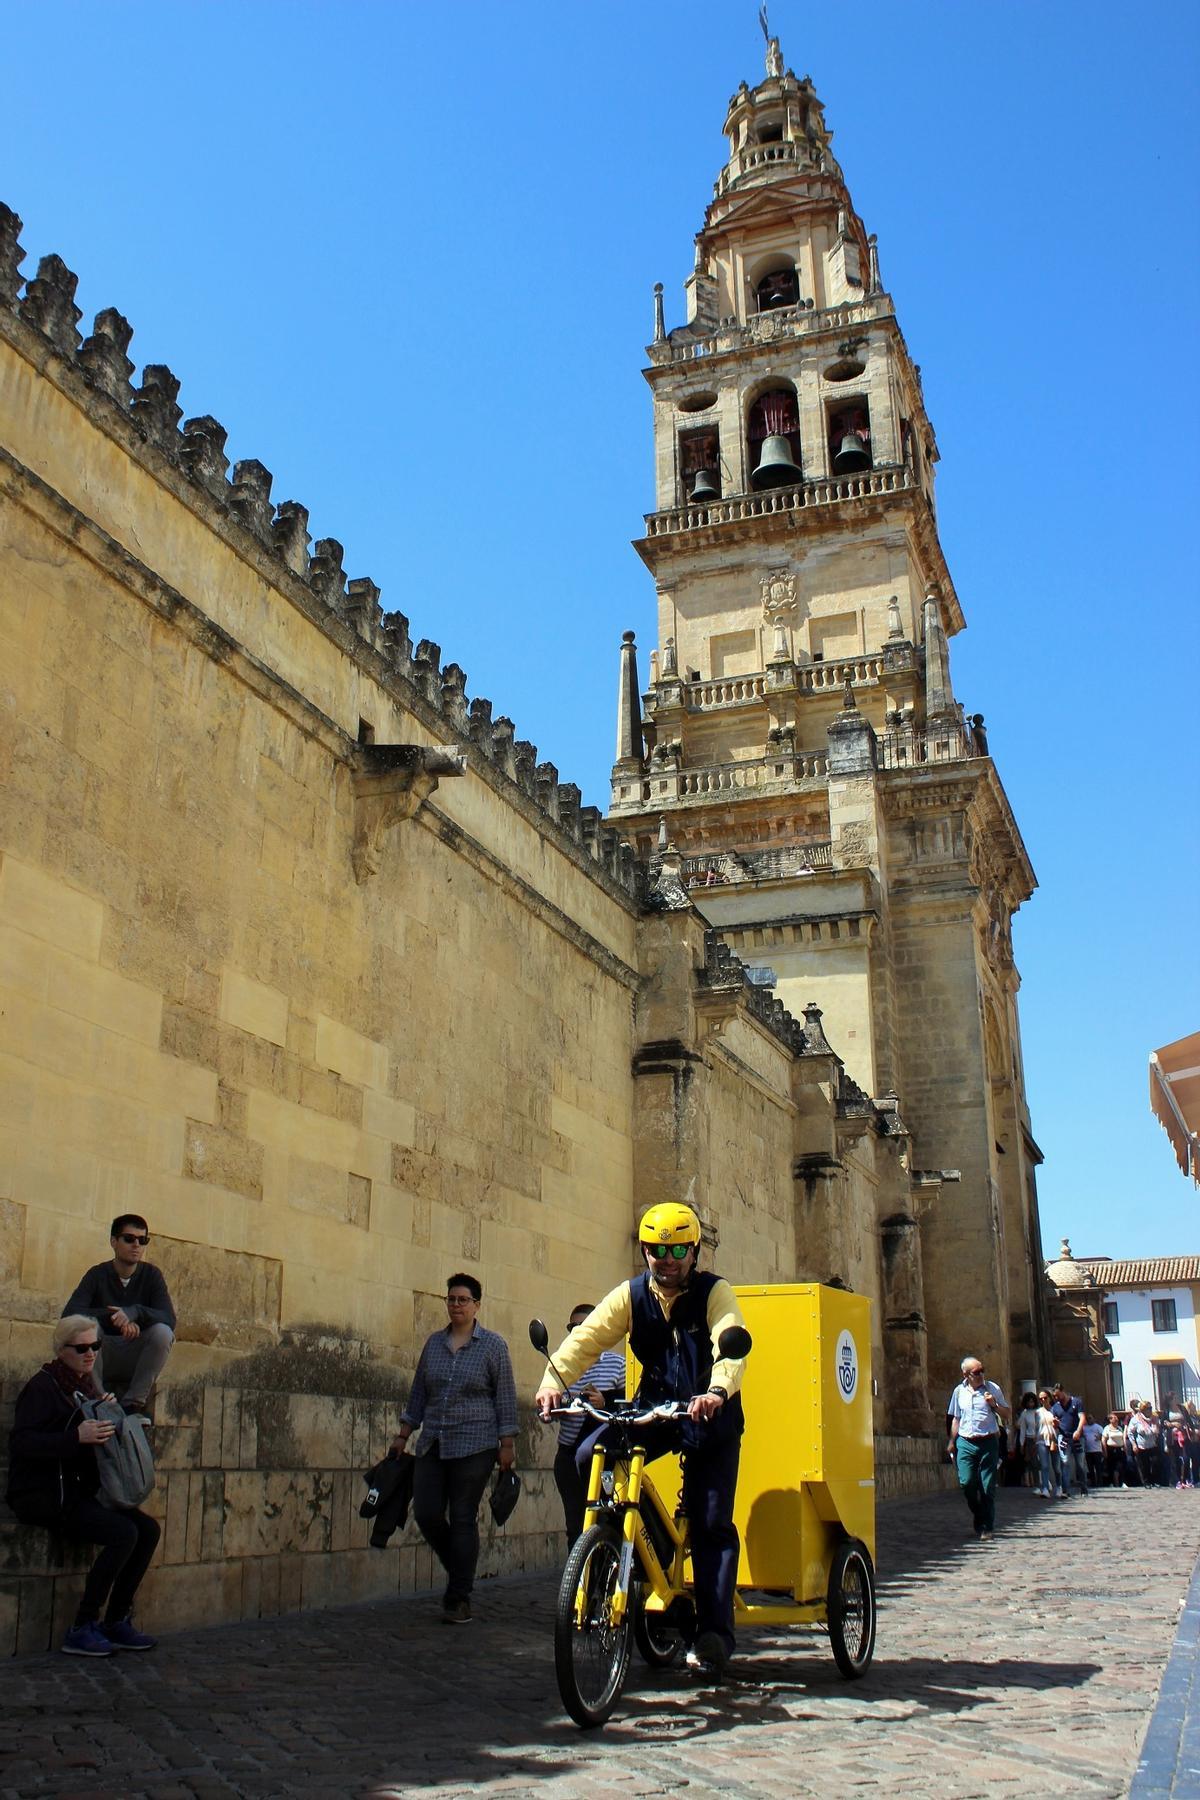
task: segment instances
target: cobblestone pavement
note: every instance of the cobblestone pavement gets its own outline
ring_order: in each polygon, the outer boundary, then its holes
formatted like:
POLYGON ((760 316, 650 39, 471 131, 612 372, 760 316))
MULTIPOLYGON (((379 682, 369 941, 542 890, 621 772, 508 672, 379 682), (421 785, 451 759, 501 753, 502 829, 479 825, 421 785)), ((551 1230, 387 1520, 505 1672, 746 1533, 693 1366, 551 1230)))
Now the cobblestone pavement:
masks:
POLYGON ((687 1793, 688 1800, 777 1800, 892 1790, 936 1800, 1005 1795, 1124 1795, 1134 1772, 1200 1545, 1200 1492, 1104 1491, 1083 1502, 1047 1503, 1021 1492, 1002 1494, 997 1538, 977 1545, 957 1494, 891 1503, 880 1510, 881 1612, 876 1660, 864 1681, 841 1682, 822 1634, 774 1631, 748 1638, 724 1686, 691 1686, 683 1675, 635 1667, 618 1716, 602 1732, 583 1734, 562 1717, 549 1645, 554 1583, 544 1578, 489 1584, 477 1595, 475 1624, 447 1631, 429 1597, 167 1636, 155 1654, 90 1663, 53 1654, 16 1660, 0 1673, 0 1795, 115 1800, 200 1800, 228 1796, 356 1797, 502 1795, 551 1800, 620 1800, 687 1793))

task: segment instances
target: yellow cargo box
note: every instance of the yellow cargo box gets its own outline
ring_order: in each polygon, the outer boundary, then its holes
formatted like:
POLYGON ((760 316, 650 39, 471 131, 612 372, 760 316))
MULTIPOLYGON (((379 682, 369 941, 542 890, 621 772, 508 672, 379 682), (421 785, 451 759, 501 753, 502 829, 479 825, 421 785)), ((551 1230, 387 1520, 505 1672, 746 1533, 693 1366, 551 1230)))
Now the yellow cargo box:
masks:
POLYGON ((741 1539, 740 1588, 787 1592, 803 1604, 824 1602, 832 1554, 843 1535, 861 1539, 875 1560, 875 1514, 870 1304, 866 1298, 817 1284, 736 1286, 736 1293, 753 1340, 742 1389, 746 1417, 735 1516, 741 1539))

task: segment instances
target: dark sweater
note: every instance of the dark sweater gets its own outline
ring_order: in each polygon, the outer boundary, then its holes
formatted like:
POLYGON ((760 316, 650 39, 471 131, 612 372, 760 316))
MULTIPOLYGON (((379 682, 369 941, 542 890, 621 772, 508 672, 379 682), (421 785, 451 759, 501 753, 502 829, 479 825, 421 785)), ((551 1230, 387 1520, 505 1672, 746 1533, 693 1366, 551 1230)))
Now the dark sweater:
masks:
POLYGON ((161 1323, 175 1330, 176 1315, 161 1271, 145 1262, 138 1265, 125 1287, 117 1277, 113 1263, 109 1261, 89 1269, 62 1310, 62 1317, 77 1313, 94 1317, 105 1335, 119 1335, 119 1329, 112 1324, 109 1308, 121 1308, 132 1322, 142 1328, 161 1323))
POLYGON ((29 1381, 18 1396, 10 1440, 10 1465, 6 1499, 15 1513, 24 1523, 53 1523, 76 1500, 96 1494, 99 1484, 94 1448, 79 1443, 80 1412, 49 1371, 43 1368, 29 1381))

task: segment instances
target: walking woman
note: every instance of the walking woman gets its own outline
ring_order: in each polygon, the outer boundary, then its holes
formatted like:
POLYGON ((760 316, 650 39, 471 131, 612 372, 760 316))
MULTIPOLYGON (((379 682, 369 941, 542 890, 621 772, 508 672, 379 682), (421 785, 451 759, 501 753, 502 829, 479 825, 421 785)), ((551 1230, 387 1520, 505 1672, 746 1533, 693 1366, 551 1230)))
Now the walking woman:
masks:
POLYGON ((95 1318, 70 1314, 57 1322, 52 1336, 53 1357, 28 1382, 17 1397, 11 1443, 7 1502, 24 1524, 49 1527, 71 1539, 102 1546, 86 1581, 74 1623, 60 1647, 68 1654, 101 1658, 121 1650, 144 1651, 154 1648, 156 1640, 133 1627, 132 1604, 160 1537, 159 1522, 136 1509, 115 1509, 98 1501, 99 1478, 94 1447, 113 1434, 112 1423, 83 1419, 75 1397, 101 1398, 91 1375, 100 1341, 95 1318))
POLYGON ((424 1345, 394 1447, 403 1455, 413 1432, 420 1427, 413 1487, 413 1512, 419 1528, 447 1571, 442 1617, 446 1623, 463 1624, 471 1621, 470 1601, 479 1551, 478 1509, 489 1474, 497 1461, 505 1471, 514 1465, 517 1422, 516 1393, 508 1348, 503 1338, 477 1324, 483 1288, 475 1277, 460 1273, 450 1277, 447 1288, 448 1326, 432 1334, 424 1345))
POLYGON ((1037 1395, 1028 1391, 1022 1398, 1021 1407, 1014 1420, 1014 1439, 1024 1478, 1024 1484, 1035 1490, 1040 1488, 1038 1444, 1040 1438, 1037 1395))
POLYGON ((1052 1396, 1047 1389, 1038 1394, 1037 1422, 1038 1430, 1037 1452, 1041 1478, 1038 1492, 1041 1497, 1051 1498, 1066 1494, 1063 1479, 1063 1466, 1059 1452, 1058 1423, 1051 1409, 1052 1396))

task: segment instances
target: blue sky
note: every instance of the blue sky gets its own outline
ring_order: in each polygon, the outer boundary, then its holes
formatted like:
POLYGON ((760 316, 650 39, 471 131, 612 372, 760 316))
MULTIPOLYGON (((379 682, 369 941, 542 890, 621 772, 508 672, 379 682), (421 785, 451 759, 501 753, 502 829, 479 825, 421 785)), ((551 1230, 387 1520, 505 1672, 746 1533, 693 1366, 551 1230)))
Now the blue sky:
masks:
MULTIPOLYGON (((275 496, 305 502, 313 534, 342 540, 350 575, 371 574, 417 638, 430 636, 594 804, 606 804, 621 630, 653 642, 653 586, 629 546, 652 499, 649 395, 641 376, 654 280, 666 283, 669 324, 679 323, 693 237, 723 158, 723 109, 740 79, 760 79, 763 47, 751 0, 589 5, 175 4, 42 4, 0 7, 9 68, 0 127, 0 197, 24 216, 27 268, 54 249, 78 272, 85 319, 111 303, 134 323, 133 356, 175 369, 187 415, 210 412, 227 425, 232 458, 256 456, 275 472, 275 496)), ((1196 1199, 1147 1109, 1148 1051, 1199 1026, 1196 740, 1196 103, 1200 10, 1192 4, 807 4, 775 0, 770 13, 790 66, 814 77, 857 208, 879 239, 882 273, 923 376, 942 456, 938 485, 942 537, 969 625, 952 647, 958 696, 987 717, 992 749, 1042 885, 1015 923, 1027 1068, 1048 1252, 1069 1232, 1077 1254, 1159 1254, 1200 1249, 1196 1199)))

